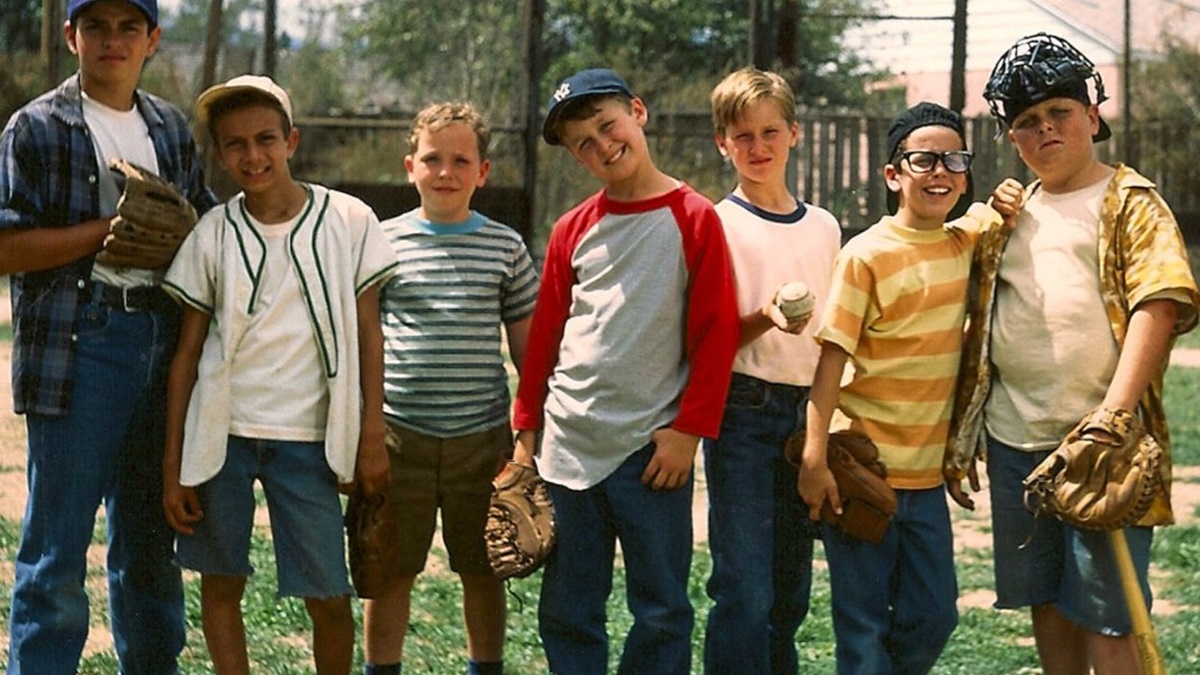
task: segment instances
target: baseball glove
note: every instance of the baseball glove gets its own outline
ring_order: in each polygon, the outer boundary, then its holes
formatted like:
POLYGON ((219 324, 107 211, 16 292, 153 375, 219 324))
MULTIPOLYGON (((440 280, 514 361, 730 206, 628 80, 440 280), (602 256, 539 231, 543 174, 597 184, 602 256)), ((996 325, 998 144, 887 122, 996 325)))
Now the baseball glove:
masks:
POLYGON ((1086 415, 1068 435, 1061 445, 1030 473, 1024 481, 1026 508, 1037 515, 1050 514, 1075 527, 1097 530, 1115 530, 1134 524, 1148 511, 1161 485, 1159 466, 1163 452, 1156 440, 1146 432, 1140 420, 1133 412, 1123 409, 1097 408, 1086 415))
POLYGON ((117 206, 117 216, 113 221, 103 248, 97 255, 97 261, 113 267, 156 269, 169 265, 183 240, 198 220, 196 210, 175 187, 152 172, 125 160, 115 159, 110 164, 111 169, 124 177, 124 188, 117 206))
POLYGON ((489 562, 496 576, 501 579, 526 577, 538 569, 550 554, 555 542, 555 522, 554 509, 547 487, 533 468, 514 462, 508 462, 513 469, 500 482, 494 483, 485 531, 485 537, 489 562))
MULTIPOLYGON (((881 542, 897 507, 897 498, 894 490, 886 481, 886 467, 879 458, 878 449, 868 436, 858 431, 848 429, 830 433, 827 445, 827 464, 833 475, 842 503, 842 515, 835 514, 827 500, 821 507, 821 518, 844 534, 876 544, 881 542)), ((789 438, 785 452, 790 462, 798 466, 804 443, 804 432, 800 431, 789 438)))
POLYGON ((386 492, 382 491, 367 496, 359 485, 351 493, 344 518, 347 532, 347 543, 351 580, 359 598, 374 598, 382 594, 390 585, 398 565, 400 552, 399 535, 394 518, 394 510, 388 501, 386 492))

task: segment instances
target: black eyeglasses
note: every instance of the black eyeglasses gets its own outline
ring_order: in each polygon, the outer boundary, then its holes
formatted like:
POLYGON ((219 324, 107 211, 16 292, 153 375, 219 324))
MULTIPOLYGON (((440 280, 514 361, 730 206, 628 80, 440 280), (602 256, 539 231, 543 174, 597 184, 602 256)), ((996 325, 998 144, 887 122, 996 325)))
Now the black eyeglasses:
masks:
POLYGON ((914 173, 927 173, 934 170, 939 159, 948 172, 959 174, 967 173, 973 160, 973 154, 968 151, 955 151, 939 152, 924 150, 913 150, 901 153, 900 160, 908 162, 911 169, 914 173))

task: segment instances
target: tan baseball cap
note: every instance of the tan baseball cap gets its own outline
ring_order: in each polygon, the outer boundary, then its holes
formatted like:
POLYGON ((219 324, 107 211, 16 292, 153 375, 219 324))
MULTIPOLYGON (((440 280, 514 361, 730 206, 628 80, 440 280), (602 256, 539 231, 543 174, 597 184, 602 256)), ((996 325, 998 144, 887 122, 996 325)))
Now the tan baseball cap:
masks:
POLYGON ((207 89, 198 97, 195 107, 195 114, 201 123, 207 124, 209 119, 209 109, 218 101, 232 94, 247 91, 254 91, 265 93, 276 100, 280 105, 285 113, 289 124, 293 123, 293 116, 290 98, 286 91, 270 78, 265 76, 247 74, 235 77, 224 83, 215 85, 207 89))

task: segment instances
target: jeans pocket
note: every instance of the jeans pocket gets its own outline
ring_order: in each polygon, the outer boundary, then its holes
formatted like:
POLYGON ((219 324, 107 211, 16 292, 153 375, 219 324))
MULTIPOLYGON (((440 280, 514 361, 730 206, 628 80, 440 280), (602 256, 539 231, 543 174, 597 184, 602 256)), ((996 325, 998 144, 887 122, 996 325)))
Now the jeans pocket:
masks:
POLYGON ((104 333, 109 326, 112 310, 99 304, 87 303, 80 308, 77 318, 76 333, 81 337, 95 336, 104 333))
POLYGON ((727 399, 727 407, 739 409, 753 409, 762 408, 767 403, 767 391, 766 384, 758 380, 735 374, 731 382, 727 399))

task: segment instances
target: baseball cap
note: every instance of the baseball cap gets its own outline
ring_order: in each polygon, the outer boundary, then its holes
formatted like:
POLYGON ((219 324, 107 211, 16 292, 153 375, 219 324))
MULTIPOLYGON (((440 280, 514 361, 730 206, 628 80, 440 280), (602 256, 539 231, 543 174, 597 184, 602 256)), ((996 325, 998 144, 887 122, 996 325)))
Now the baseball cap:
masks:
POLYGON ((579 71, 565 79, 556 87, 548 103, 546 117, 543 127, 543 139, 551 145, 560 145, 557 129, 558 118, 568 102, 581 97, 608 94, 622 94, 631 98, 635 95, 626 82, 612 70, 603 68, 596 68, 579 71))
MULTIPOLYGON (((158 4, 156 0, 125 0, 140 9, 147 17, 152 28, 158 25, 158 4)), ((67 7, 67 13, 68 21, 73 24, 79 12, 85 8, 101 0, 68 0, 67 7)))
POLYGON ((209 120, 209 111, 214 104, 232 94, 249 91, 264 93, 276 100, 280 105, 285 113, 289 124, 293 122, 292 107, 288 93, 270 78, 265 76, 247 74, 235 77, 224 83, 215 85, 207 89, 198 97, 195 107, 196 116, 201 123, 207 124, 209 120))
MULTIPOLYGON (((965 149, 967 144, 963 120, 959 113, 932 102, 923 101, 906 110, 894 119, 888 131, 887 138, 888 155, 886 160, 889 164, 894 161, 901 144, 913 131, 926 126, 941 126, 949 128, 958 135, 965 149)), ((973 197, 973 182, 969 170, 967 176, 968 182, 966 191, 949 214, 948 219, 954 219, 965 213, 973 197)), ((886 202, 889 213, 895 214, 899 207, 899 195, 888 189, 886 202)))

